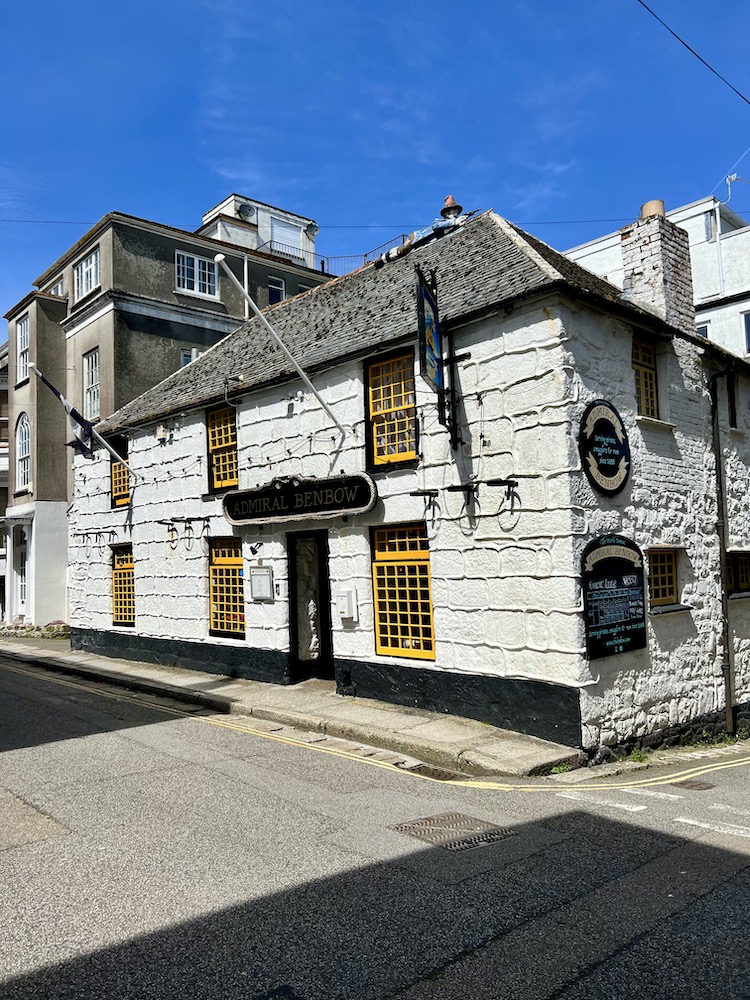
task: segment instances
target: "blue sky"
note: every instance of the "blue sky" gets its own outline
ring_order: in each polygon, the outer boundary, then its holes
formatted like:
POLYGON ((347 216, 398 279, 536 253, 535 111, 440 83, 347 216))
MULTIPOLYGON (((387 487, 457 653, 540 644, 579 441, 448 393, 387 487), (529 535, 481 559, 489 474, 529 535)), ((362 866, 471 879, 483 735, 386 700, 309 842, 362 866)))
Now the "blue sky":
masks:
MULTIPOLYGON (((197 228, 202 214, 233 191, 315 218, 321 227, 317 250, 327 256, 360 253, 432 221, 449 192, 467 209, 494 209, 560 250, 625 225, 647 199, 663 197, 669 209, 712 194, 726 198, 725 176, 731 171, 750 177, 750 107, 677 42, 636 0, 413 0, 397 2, 258 0, 75 0, 4 4, 0 61, 0 304, 4 313, 30 290, 34 279, 107 211, 121 211, 187 229, 197 228)), ((717 6, 707 0, 650 0, 649 6, 739 90, 750 97, 747 51, 750 5, 717 6)), ((733 187, 732 206, 750 216, 750 186, 733 187)))

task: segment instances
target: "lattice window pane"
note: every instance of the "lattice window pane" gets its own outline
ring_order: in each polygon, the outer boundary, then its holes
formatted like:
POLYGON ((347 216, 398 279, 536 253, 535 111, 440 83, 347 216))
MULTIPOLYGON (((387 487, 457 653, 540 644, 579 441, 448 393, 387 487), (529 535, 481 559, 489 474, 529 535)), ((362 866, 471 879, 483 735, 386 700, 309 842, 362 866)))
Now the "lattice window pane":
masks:
POLYGON ((416 413, 413 356, 409 354, 404 356, 373 364, 369 368, 369 417, 372 426, 373 458, 375 464, 384 464, 416 457, 416 413))
POLYGON ((240 539, 212 540, 210 550, 210 632, 244 638, 245 634, 245 626, 244 573, 240 539))
POLYGON ((113 624, 133 626, 135 622, 134 563, 131 545, 113 548, 112 592, 113 596, 113 624))
POLYGON ((380 653, 420 658, 434 659, 434 635, 428 541, 424 524, 378 529, 374 534, 373 582, 375 599, 376 649, 380 653))
POLYGON ((651 604, 656 605, 674 604, 678 603, 677 581, 677 565, 676 552, 672 550, 651 550, 649 554, 649 591, 651 604))
POLYGON ((641 415, 655 418, 659 417, 658 404, 656 357, 654 346, 648 342, 634 338, 632 352, 632 363, 635 379, 637 413, 641 415))
POLYGON ((212 489, 222 489, 238 485, 238 476, 235 409, 230 407, 210 412, 207 418, 209 457, 212 489))
POLYGON ((121 462, 112 460, 111 469, 111 497, 113 506, 121 506, 129 504, 130 500, 129 472, 127 467, 121 462))

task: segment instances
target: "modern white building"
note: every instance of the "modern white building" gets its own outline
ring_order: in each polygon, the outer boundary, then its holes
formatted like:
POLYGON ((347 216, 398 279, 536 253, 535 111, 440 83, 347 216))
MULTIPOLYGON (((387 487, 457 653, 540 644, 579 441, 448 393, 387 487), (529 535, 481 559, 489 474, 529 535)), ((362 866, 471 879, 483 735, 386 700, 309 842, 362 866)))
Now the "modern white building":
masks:
MULTIPOLYGON (((712 196, 665 213, 668 219, 686 231, 689 239, 696 318, 696 332, 739 356, 750 355, 750 224, 727 205, 712 196)), ((565 255, 621 288, 625 278, 621 246, 623 235, 629 230, 627 225, 623 230, 602 237, 566 251, 565 255)))
POLYGON ((630 296, 489 211, 267 311, 266 318, 312 383, 313 392, 258 317, 100 424, 102 434, 127 438, 130 476, 103 451, 77 462, 70 518, 71 635, 75 648, 281 683, 325 676, 338 691, 458 714, 602 753, 605 747, 675 739, 687 731, 735 724, 750 712, 750 364, 695 334, 687 243, 683 231, 658 216, 638 220, 623 245, 630 296), (663 281, 634 286, 656 259, 663 281), (420 272, 438 301, 416 289, 420 272), (113 507, 125 480, 127 502, 113 507))

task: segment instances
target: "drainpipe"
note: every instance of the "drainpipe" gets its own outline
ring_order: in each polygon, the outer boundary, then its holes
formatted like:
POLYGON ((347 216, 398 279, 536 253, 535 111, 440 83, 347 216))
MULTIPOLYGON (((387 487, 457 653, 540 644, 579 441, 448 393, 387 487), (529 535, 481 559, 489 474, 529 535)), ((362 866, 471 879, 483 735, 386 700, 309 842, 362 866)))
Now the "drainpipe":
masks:
POLYGON ((727 734, 735 734, 734 696, 730 649, 731 637, 729 625, 726 568, 727 557, 726 526, 726 508, 723 461, 721 451, 721 440, 718 409, 718 380, 731 374, 728 369, 710 375, 709 388, 711 402, 712 442, 716 473, 717 516, 717 533, 719 542, 720 568, 719 576, 721 600, 721 632, 722 654, 721 668, 724 680, 725 700, 725 722, 727 734))
MULTIPOLYGON (((243 284, 246 295, 249 295, 249 268, 248 255, 243 253, 243 284)), ((247 299, 243 297, 244 301, 244 318, 248 319, 250 315, 250 308, 247 299)))

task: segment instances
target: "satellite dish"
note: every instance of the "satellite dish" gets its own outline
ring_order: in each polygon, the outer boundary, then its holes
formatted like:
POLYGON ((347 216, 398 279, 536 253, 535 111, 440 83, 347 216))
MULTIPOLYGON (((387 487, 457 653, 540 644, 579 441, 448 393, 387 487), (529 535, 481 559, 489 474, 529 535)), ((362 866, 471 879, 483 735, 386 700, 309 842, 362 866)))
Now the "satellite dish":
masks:
POLYGON ((256 209, 252 206, 246 203, 238 206, 237 210, 240 216, 244 219, 249 219, 253 217, 256 213, 256 209))

